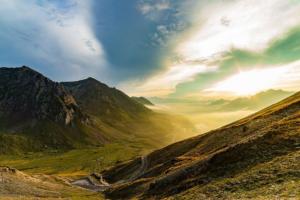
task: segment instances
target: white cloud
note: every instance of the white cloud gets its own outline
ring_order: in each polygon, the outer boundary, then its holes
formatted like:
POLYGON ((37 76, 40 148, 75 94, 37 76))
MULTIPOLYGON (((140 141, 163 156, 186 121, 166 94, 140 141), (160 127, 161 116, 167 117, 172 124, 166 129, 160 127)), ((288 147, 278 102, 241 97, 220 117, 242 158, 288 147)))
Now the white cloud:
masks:
POLYGON ((169 0, 157 0, 155 1, 148 2, 144 1, 141 1, 138 5, 138 10, 146 17, 151 20, 155 20, 153 21, 159 20, 160 16, 162 12, 167 10, 171 8, 171 4, 169 0))
POLYGON ((106 64, 105 54, 101 44, 97 39, 91 25, 91 1, 72 0, 73 6, 67 9, 62 9, 57 5, 49 1, 45 1, 41 4, 37 4, 37 1, 31 0, 26 1, 16 0, 2 0, 0 8, 0 38, 11 44, 11 53, 20 54, 36 59, 41 60, 57 68, 56 70, 61 73, 57 77, 65 79, 72 79, 81 78, 85 76, 94 76, 102 70, 106 64))
POLYGON ((202 58, 206 58, 218 53, 230 50, 232 48, 237 48, 257 51, 265 49, 268 45, 270 41, 276 37, 281 35, 294 26, 299 25, 300 19, 300 4, 291 1, 273 0, 267 0, 263 1, 257 0, 237 0, 235 1, 220 1, 204 5, 201 3, 202 7, 197 10, 197 6, 195 6, 196 10, 192 15, 193 27, 190 36, 185 36, 177 48, 177 53, 190 60, 202 58))

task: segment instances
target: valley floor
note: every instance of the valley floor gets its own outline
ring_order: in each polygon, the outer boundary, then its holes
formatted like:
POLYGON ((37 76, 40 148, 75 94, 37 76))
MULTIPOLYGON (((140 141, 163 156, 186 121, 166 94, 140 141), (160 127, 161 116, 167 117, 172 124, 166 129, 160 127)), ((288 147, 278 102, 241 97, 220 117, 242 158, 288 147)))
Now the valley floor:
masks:
POLYGON ((49 152, 29 153, 17 155, 0 155, 0 166, 7 166, 15 168, 19 170, 27 173, 32 174, 40 173, 50 175, 58 175, 64 177, 78 177, 85 176, 95 171, 100 171, 106 168, 114 165, 120 162, 126 161, 146 153, 150 150, 141 150, 140 144, 127 144, 115 143, 113 144, 108 144, 102 147, 93 148, 77 149, 65 152, 49 152))

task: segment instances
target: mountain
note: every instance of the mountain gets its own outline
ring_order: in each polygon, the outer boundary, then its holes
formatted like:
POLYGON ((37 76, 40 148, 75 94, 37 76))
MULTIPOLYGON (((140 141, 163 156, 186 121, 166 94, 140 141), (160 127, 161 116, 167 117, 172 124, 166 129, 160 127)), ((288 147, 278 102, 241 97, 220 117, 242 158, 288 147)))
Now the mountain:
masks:
POLYGON ((133 100, 123 92, 114 88, 111 88, 95 79, 91 78, 87 78, 87 79, 79 81, 71 82, 64 82, 62 83, 68 90, 76 99, 84 111, 91 115, 96 116, 109 123, 112 120, 121 120, 125 121, 131 119, 138 118, 139 115, 143 114, 147 114, 151 113, 151 111, 139 103, 133 100))
POLYGON ((132 98, 132 99, 142 104, 143 105, 154 105, 151 101, 144 97, 136 97, 134 96, 130 98, 132 98))
POLYGON ((33 151, 51 150, 52 149, 63 150, 93 146, 97 146, 114 142, 137 144, 142 148, 149 148, 160 147, 169 143, 175 139, 171 134, 182 129, 190 130, 191 124, 184 119, 154 112, 132 99, 124 93, 114 88, 111 88, 104 84, 92 78, 79 81, 59 83, 53 81, 28 67, 24 66, 19 68, 0 68, 0 153, 15 153, 33 151), (170 130, 170 133, 166 134, 166 130, 170 130))
POLYGON ((131 198, 144 199, 258 199, 272 199, 279 198, 286 199, 299 197, 300 175, 300 156, 300 92, 299 92, 283 100, 252 115, 220 128, 192 138, 175 143, 129 162, 123 163, 102 172, 105 179, 114 186, 105 192, 108 199, 127 199, 131 198))
POLYGON ((17 121, 32 120, 42 120, 47 119, 64 124, 71 124, 76 118, 83 119, 83 116, 73 96, 67 92, 61 84, 53 82, 39 73, 34 71, 27 67, 23 67, 14 69, 8 68, 0 68, 0 73, 1 77, 0 84, 0 116, 7 119, 8 121, 13 120, 17 121))
POLYGON ((224 110, 229 111, 241 109, 254 110, 261 109, 267 106, 275 103, 293 94, 295 92, 291 92, 282 90, 277 90, 272 89, 265 91, 261 92, 249 97, 242 97, 232 100, 224 101, 223 103, 219 102, 222 107, 221 109, 224 110))
POLYGON ((41 74, 27 67, 24 66, 20 68, 0 68, 0 139, 0 153, 5 153, 23 151, 33 151, 51 148, 58 149, 64 149, 73 148, 77 146, 91 144, 102 144, 106 139, 100 134, 90 134, 83 130, 84 127, 90 126, 88 116, 84 114, 74 98, 61 84, 52 81, 41 74))
POLYGON ((141 139, 139 142, 148 144, 156 147, 167 144, 175 140, 181 139, 193 132, 193 125, 182 117, 178 116, 158 113, 154 112, 116 88, 112 88, 92 78, 86 78, 88 79, 72 82, 63 82, 62 84, 74 97, 77 101, 79 106, 86 112, 101 129, 105 135, 109 135, 110 138, 126 140, 132 140, 132 137, 141 139), (181 135, 177 134, 181 131, 183 131, 181 135))

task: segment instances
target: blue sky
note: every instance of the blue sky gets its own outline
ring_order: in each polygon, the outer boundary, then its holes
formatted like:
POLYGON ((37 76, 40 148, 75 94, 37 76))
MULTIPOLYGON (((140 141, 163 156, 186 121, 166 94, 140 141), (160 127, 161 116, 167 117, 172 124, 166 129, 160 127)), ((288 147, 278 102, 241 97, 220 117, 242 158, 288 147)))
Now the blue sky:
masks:
POLYGON ((300 2, 296 0, 268 0, 264 1, 254 0, 215 0, 211 1, 207 0, 102 0, 0 0, 0 66, 15 66, 28 65, 57 81, 77 80, 91 76, 134 95, 175 97, 179 98, 233 95, 248 95, 272 88, 291 90, 298 90, 300 83, 300 14, 300 2), (272 77, 261 79, 272 73, 272 77))
POLYGON ((157 1, 157 8, 147 11, 141 11, 149 3, 139 0, 122 1, 118 0, 100 0, 96 1, 90 0, 85 1, 73 0, 30 0, 25 2, 20 0, 4 0, 0 22, 1 29, 0 36, 1 41, 0 45, 2 65, 15 66, 26 64, 48 75, 55 80, 73 80, 91 76, 115 85, 122 81, 138 77, 142 79, 161 68, 160 61, 169 47, 165 43, 169 32, 178 30, 175 9, 170 7, 169 1, 157 1))

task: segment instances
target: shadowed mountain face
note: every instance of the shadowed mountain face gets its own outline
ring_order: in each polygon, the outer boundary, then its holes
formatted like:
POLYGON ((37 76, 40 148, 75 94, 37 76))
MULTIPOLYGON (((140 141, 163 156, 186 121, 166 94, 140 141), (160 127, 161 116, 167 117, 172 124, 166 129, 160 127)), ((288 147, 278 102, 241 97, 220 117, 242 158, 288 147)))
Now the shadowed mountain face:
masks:
POLYGON ((0 153, 20 152, 29 151, 37 151, 49 149, 69 149, 92 145, 101 145, 112 142, 134 143, 138 143, 141 148, 149 148, 160 147, 174 141, 173 133, 183 129, 192 131, 192 125, 184 119, 178 118, 163 114, 155 113, 117 89, 111 88, 100 82, 92 78, 74 82, 60 83, 54 82, 35 71, 27 67, 19 68, 0 68, 0 153))
POLYGON ((165 198, 176 199, 234 199, 257 198, 272 199, 280 195, 284 198, 291 198, 300 195, 296 188, 299 184, 300 176, 299 172, 300 168, 299 156, 300 136, 300 92, 257 113, 228 125, 205 134, 176 143, 151 153, 141 159, 137 159, 117 166, 103 172, 105 179, 114 184, 120 180, 127 180, 134 174, 141 172, 133 181, 122 184, 117 184, 111 189, 106 192, 107 197, 114 199, 122 198, 159 199, 165 198))
POLYGON ((89 123, 89 118, 81 110, 73 96, 59 83, 54 82, 35 71, 27 67, 19 68, 0 68, 0 139, 0 153, 7 153, 25 151, 33 151, 51 149, 67 149, 82 145, 93 144, 100 144, 106 141, 106 137, 102 136, 100 131, 96 134, 90 134, 85 131, 83 127, 92 127, 89 123))
POLYGON ((36 120, 51 120, 65 125, 72 123, 76 118, 83 118, 82 114, 75 100, 71 94, 67 92, 61 84, 53 82, 39 73, 27 67, 22 67, 20 68, 0 68, 0 117, 6 118, 8 121, 15 120, 13 121, 36 120))

